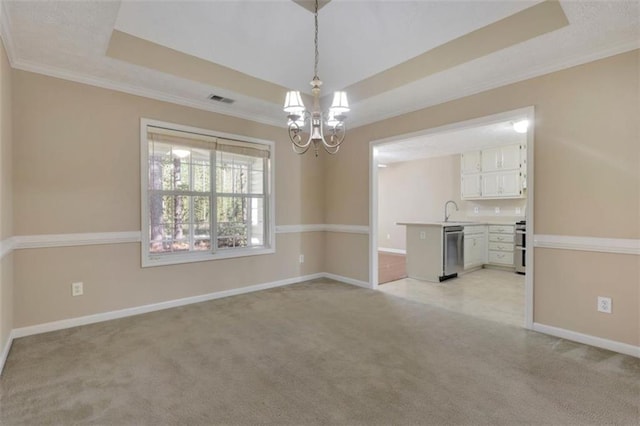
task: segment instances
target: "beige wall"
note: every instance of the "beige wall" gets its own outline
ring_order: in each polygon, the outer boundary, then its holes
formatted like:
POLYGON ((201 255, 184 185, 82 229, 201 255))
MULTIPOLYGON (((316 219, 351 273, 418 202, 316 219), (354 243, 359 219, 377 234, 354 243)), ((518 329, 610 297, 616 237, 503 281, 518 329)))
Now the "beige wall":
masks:
MULTIPOLYGON (((326 160, 326 222, 364 225, 368 223, 368 172, 369 142, 533 105, 535 109, 535 233, 540 234, 635 239, 640 238, 640 160, 639 125, 639 50, 626 53, 492 90, 352 130, 339 155, 326 160)), ((636 269, 625 267, 608 280, 582 282, 571 272, 580 267, 585 275, 597 276, 600 270, 609 268, 615 258, 628 256, 623 255, 576 252, 568 262, 551 265, 549 257, 536 250, 536 270, 552 271, 555 277, 566 277, 551 287, 548 273, 535 278, 536 289, 551 288, 546 292, 536 292, 534 321, 576 331, 575 324, 564 317, 556 318, 540 306, 561 306, 568 311, 582 312, 580 332, 636 345, 640 342, 638 319, 640 278, 636 269), (605 296, 615 291, 614 312, 606 322, 595 310, 596 300, 582 298, 585 293, 605 296), (614 323, 627 325, 628 331, 623 335, 612 327, 614 323), (617 303, 618 297, 628 297, 634 304, 617 303), (622 291, 613 290, 611 279, 617 280, 622 291)), ((332 253, 327 252, 327 264, 338 268, 348 259, 332 259, 332 253)), ((354 274, 368 276, 368 264, 363 263, 354 274)), ((327 247, 333 244, 331 235, 327 235, 327 247)))
MULTIPOLYGON (((352 130, 338 156, 293 155, 283 129, 20 71, 10 72, 3 54, 2 73, 2 118, 13 116, 13 132, 2 129, 2 147, 11 139, 13 164, 13 225, 2 224, 2 231, 17 235, 140 230, 139 146, 139 118, 144 117, 276 141, 276 221, 277 225, 321 223, 367 225, 369 212, 369 142, 532 105, 536 108, 535 139, 535 233, 616 238, 640 238, 640 161, 638 88, 639 52, 635 51, 493 90, 352 130), (13 99, 13 112, 3 109, 13 99)), ((17 283, 13 297, 13 328, 202 294, 324 271, 367 282, 368 273, 368 239, 366 235, 328 232, 277 235, 277 254, 153 268, 141 269, 139 244, 18 250, 3 260, 2 282, 17 283), (70 282, 84 281, 85 296, 71 298, 70 282), (305 265, 297 263, 300 252, 305 253, 305 265)), ((638 315, 639 284, 638 256, 536 249, 535 318, 536 322, 635 345, 639 344, 638 315), (614 314, 605 317, 595 311, 595 295, 613 296, 614 314)))
MULTIPOLYGON (((0 241, 6 240, 13 235, 12 168, 12 73, 3 44, 0 41, 0 241)), ((0 354, 4 348, 13 325, 13 259, 11 253, 0 260, 0 354)))
MULTIPOLYGON (((460 192, 460 158, 458 154, 442 157, 438 157, 406 162, 390 163, 387 168, 378 168, 378 247, 406 250, 406 228, 395 224, 397 222, 436 221, 444 221, 444 204, 449 200, 453 200, 461 207, 460 192)), ((449 206, 449 210, 452 214, 451 219, 463 216, 460 211, 456 212, 454 206, 449 206)))
POLYGON ((527 199, 482 200, 460 200, 460 155, 451 155, 404 162, 391 163, 385 168, 378 168, 378 248, 406 250, 406 230, 404 226, 398 226, 395 222, 412 222, 419 221, 436 222, 444 220, 444 205, 449 200, 455 201, 459 208, 457 212, 453 206, 449 205, 450 220, 500 222, 512 223, 523 218, 527 199), (520 208, 521 216, 516 218, 516 208, 520 208), (500 213, 495 213, 495 207, 500 207, 500 213), (474 207, 478 207, 478 213, 475 213, 474 207))
POLYGON ((237 288, 320 272, 323 268, 324 258, 324 234, 319 232, 297 234, 277 234, 277 253, 270 255, 245 257, 233 259, 146 268, 140 268, 140 245, 136 243, 57 248, 19 250, 14 253, 16 287, 15 302, 15 327, 23 327, 52 321, 133 307, 237 288), (84 281, 84 295, 80 297, 70 297, 70 282, 84 281), (305 252, 305 264, 298 264, 298 255, 305 252))
MULTIPOLYGON (((14 71, 14 173, 15 235, 124 231, 140 231, 140 118, 144 117, 230 133, 275 141, 276 225, 324 223, 323 178, 325 156, 298 156, 292 152, 285 130, 223 115, 188 108, 21 71, 14 71)), ((14 252, 15 298, 15 327, 19 327, 229 289, 279 280, 324 271, 324 233, 278 234, 276 244, 277 253, 272 255, 140 269, 140 244, 122 244, 99 246, 18 250, 14 252), (85 296, 70 297, 70 283, 83 281, 85 296), (297 258, 300 253, 305 253, 305 263, 300 265, 297 258)))

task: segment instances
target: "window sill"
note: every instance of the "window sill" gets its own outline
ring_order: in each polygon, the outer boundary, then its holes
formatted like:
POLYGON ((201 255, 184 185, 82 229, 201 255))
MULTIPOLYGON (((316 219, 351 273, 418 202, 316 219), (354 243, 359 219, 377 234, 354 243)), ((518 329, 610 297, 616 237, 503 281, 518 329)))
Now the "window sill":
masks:
POLYGON ((166 254, 151 255, 147 253, 142 253, 142 268, 149 267, 162 266, 178 264, 228 259, 251 256, 257 255, 274 254, 276 248, 268 248, 260 247, 258 248, 250 248, 230 250, 222 250, 215 253, 208 252, 204 253, 166 254))

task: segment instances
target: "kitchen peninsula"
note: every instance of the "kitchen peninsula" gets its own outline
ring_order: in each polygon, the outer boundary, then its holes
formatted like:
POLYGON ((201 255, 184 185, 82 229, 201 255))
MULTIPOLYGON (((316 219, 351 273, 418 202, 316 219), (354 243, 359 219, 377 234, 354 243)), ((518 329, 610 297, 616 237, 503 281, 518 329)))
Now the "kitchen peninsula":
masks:
POLYGON ((411 278, 433 282, 439 282, 455 277, 463 270, 464 262, 464 248, 463 244, 464 238, 464 224, 457 222, 402 222, 396 224, 406 226, 406 261, 407 275, 411 278))
POLYGON ((406 268, 408 277, 429 282, 439 282, 456 277, 459 273, 472 271, 486 266, 507 270, 514 270, 514 223, 461 222, 457 221, 447 221, 445 222, 399 222, 395 224, 406 226, 406 268))

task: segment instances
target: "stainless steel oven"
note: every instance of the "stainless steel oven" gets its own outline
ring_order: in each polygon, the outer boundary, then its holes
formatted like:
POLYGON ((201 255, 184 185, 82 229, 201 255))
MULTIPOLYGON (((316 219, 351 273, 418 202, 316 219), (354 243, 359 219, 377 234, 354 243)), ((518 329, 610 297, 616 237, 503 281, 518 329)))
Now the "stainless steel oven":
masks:
POLYGON ((514 254, 515 258, 514 260, 516 273, 523 274, 523 276, 526 272, 526 221, 523 220, 516 223, 515 228, 515 252, 514 254))

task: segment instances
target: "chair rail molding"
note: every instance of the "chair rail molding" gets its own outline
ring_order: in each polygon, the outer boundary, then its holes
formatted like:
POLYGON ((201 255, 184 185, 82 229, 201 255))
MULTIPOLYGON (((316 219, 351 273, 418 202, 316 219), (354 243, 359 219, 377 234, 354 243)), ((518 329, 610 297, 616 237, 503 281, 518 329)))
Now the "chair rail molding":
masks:
POLYGON ((535 234, 533 247, 538 248, 545 248, 571 250, 599 252, 621 254, 640 255, 640 239, 627 239, 607 238, 593 237, 571 236, 555 235, 535 234))
POLYGON ((0 240, 0 260, 13 251, 15 247, 15 237, 9 237, 3 240, 0 240))

